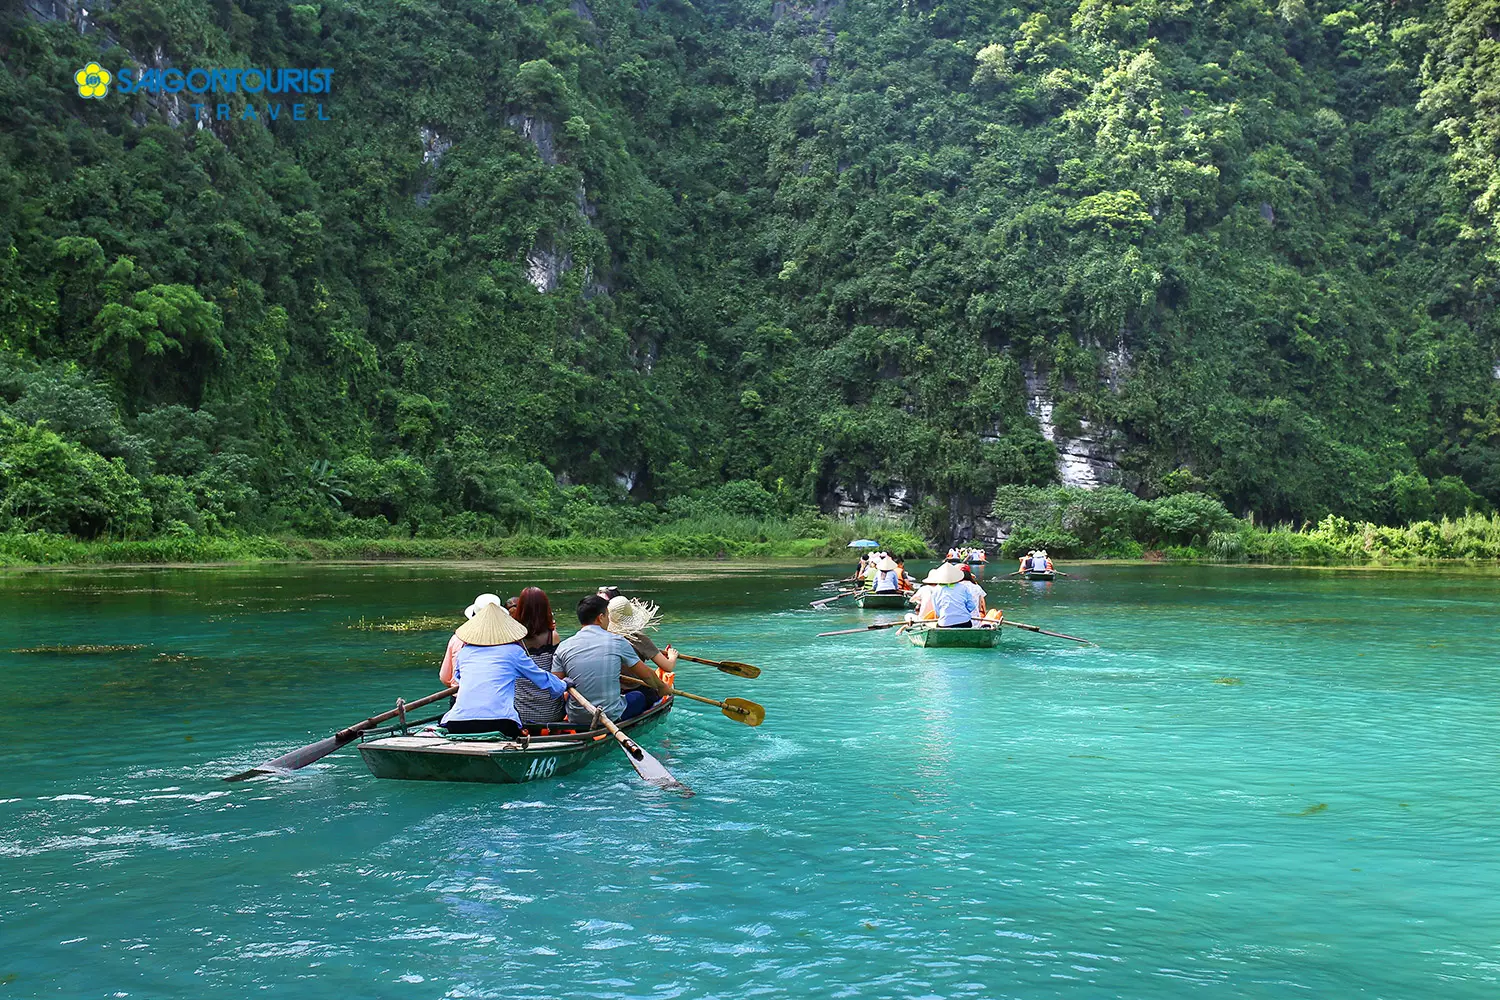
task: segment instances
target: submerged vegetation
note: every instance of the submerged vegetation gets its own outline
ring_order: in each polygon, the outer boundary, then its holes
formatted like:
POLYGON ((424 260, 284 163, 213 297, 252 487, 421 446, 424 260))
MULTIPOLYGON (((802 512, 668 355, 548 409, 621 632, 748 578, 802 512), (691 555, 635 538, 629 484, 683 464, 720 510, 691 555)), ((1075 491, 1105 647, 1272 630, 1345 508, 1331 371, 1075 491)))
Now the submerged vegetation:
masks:
POLYGON ((741 0, 417 0, 412 3, 122 0, 63 21, 40 21, 21 0, 0 1, 0 560, 27 562, 418 555, 666 558, 837 553, 841 529, 818 512, 899 498, 912 517, 895 549, 951 538, 991 505, 1059 487, 1059 446, 1087 452, 1125 486, 1028 522, 1011 546, 1125 556, 1152 549, 1238 559, 1494 557, 1492 509, 1500 502, 1500 352, 1493 41, 1500 10, 1494 0, 1384 3, 1316 0, 770 3, 741 0), (120 66, 332 66, 329 121, 267 120, 228 94, 228 117, 195 123, 188 103, 138 91, 80 100, 72 77, 89 60, 120 66))

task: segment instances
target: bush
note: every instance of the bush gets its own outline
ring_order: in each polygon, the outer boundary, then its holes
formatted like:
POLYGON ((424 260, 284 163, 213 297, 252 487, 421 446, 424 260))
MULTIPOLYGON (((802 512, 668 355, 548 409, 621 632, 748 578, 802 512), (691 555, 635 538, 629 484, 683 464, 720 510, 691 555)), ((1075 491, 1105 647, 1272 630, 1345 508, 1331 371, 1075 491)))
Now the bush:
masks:
POLYGON ((1141 538, 1147 517, 1148 504, 1129 492, 1117 487, 1104 487, 1096 490, 1079 490, 1076 495, 1070 496, 1061 516, 1062 527, 1079 538, 1087 545, 1103 545, 1105 534, 1109 534, 1109 545, 1118 547, 1123 541, 1141 538))
POLYGON ((1218 499, 1199 493, 1186 492, 1156 499, 1149 504, 1145 520, 1153 539, 1166 544, 1192 544, 1195 537, 1200 545, 1215 532, 1229 528, 1237 520, 1218 499))
POLYGON ((107 533, 124 536, 143 535, 151 530, 151 507, 120 458, 107 459, 83 447, 66 441, 45 427, 28 425, 0 415, 0 527, 30 531, 49 531, 89 539, 107 533))
POLYGON ((1062 556, 1082 554, 1085 550, 1083 542, 1076 536, 1065 532, 1045 529, 1033 530, 1016 529, 1006 540, 1002 546, 1001 552, 1004 557, 1016 558, 1033 549, 1044 549, 1052 556, 1062 556))

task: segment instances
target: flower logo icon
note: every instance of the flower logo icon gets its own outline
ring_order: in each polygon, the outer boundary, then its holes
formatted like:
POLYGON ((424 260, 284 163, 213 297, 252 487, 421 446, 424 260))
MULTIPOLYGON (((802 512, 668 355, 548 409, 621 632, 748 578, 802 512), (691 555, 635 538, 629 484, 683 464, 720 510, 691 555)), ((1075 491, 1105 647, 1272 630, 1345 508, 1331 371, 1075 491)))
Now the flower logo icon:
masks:
POLYGON ((80 97, 87 99, 103 98, 107 95, 112 78, 111 74, 96 62, 89 62, 86 66, 75 73, 74 78, 80 97))

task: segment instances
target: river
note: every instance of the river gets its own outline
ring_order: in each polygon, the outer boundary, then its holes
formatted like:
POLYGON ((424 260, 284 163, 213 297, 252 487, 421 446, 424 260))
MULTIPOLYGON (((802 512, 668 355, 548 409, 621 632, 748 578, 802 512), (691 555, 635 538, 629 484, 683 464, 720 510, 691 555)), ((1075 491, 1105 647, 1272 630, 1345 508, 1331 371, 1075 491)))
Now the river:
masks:
POLYGON ((819 639, 816 632, 887 619, 890 612, 805 608, 837 569, 739 566, 561 570, 403 564, 41 572, 0 574, 0 673, 13 727, 0 756, 0 997, 894 997, 1494 997, 1500 974, 1500 577, 1492 573, 1089 565, 1053 585, 988 580, 989 597, 1013 618, 1096 640, 1098 649, 1014 630, 998 650, 913 650, 887 632, 819 639), (690 799, 644 786, 618 753, 564 779, 515 787, 374 780, 351 748, 293 775, 227 785, 219 779, 408 698, 432 692, 446 632, 361 628, 429 615, 453 620, 478 591, 512 592, 532 582, 549 590, 562 624, 582 594, 605 582, 658 602, 668 614, 659 638, 695 655, 750 661, 765 671, 753 682, 684 663, 680 688, 765 704, 765 725, 747 729, 703 705, 680 702, 646 747, 698 793, 690 799))

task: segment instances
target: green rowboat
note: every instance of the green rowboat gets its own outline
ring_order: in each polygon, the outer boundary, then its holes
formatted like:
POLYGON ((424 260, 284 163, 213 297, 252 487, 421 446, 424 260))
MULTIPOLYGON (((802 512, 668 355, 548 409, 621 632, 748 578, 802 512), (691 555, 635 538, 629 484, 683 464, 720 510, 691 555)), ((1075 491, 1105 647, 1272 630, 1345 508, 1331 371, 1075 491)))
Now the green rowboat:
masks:
MULTIPOLYGON (((422 735, 388 736, 363 742, 359 748, 368 770, 377 778, 492 783, 523 783, 572 773, 599 756, 623 752, 607 731, 601 728, 572 734, 533 736, 528 740, 512 741, 502 736, 455 738, 422 735)), ((619 724, 620 729, 637 741, 657 726, 671 710, 673 699, 669 697, 637 717, 619 724)))
POLYGON ((1049 581, 1054 580, 1056 575, 1054 571, 1025 571, 1024 578, 1028 580, 1049 581))
POLYGON ((894 593, 865 593, 856 597, 856 603, 860 608, 873 610, 882 609, 903 609, 909 606, 908 595, 900 592, 894 593))
POLYGON ((901 634, 915 646, 926 648, 993 648, 1000 638, 1000 629, 980 627, 966 628, 940 628, 929 625, 922 625, 901 630, 901 634))

